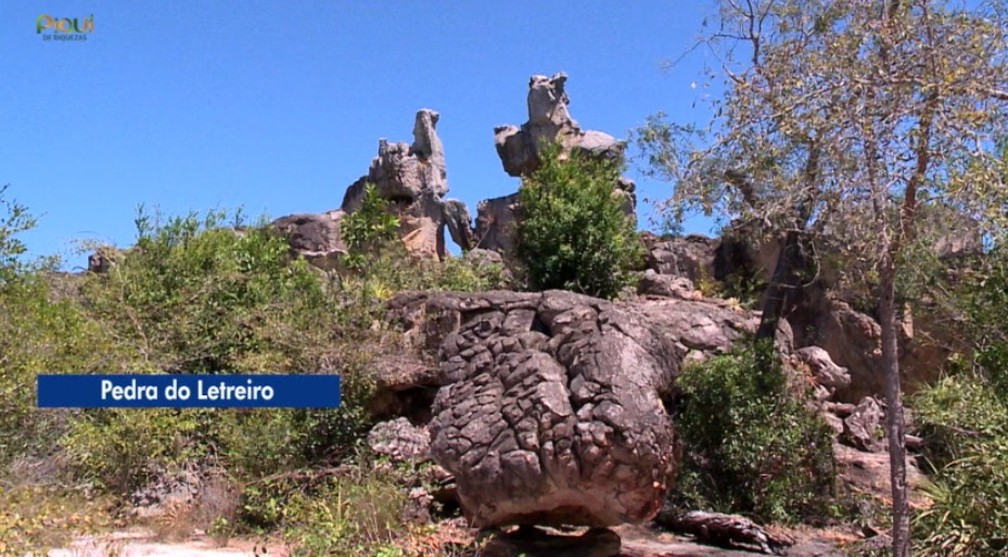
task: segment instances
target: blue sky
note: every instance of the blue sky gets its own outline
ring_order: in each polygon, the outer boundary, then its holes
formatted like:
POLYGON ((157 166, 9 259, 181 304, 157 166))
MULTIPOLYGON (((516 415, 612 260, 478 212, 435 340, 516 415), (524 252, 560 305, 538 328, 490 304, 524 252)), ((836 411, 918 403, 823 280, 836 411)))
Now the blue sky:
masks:
MULTIPOLYGON (((62 254, 69 269, 84 264, 85 257, 73 253, 73 240, 90 239, 124 246, 132 243, 134 211, 140 202, 169 214, 241 206, 252 215, 324 211, 339 206, 345 188, 366 171, 380 137, 410 142, 414 114, 422 106, 441 112, 438 131, 445 147, 450 196, 464 200, 474 214, 477 201, 514 192, 519 182, 504 173, 493 146, 493 127, 525 122, 528 76, 567 71, 571 113, 584 129, 597 129, 621 138, 659 109, 681 122, 707 122, 701 91, 690 84, 701 79, 702 52, 691 56, 670 71, 661 71, 660 63, 683 52, 694 40, 712 3, 650 1, 495 2, 206 1, 114 2, 4 0, 0 7, 0 185, 11 184, 10 194, 39 217, 39 227, 24 237, 32 254, 62 254), (44 41, 34 25, 42 13, 57 17, 94 17, 94 31, 82 42, 44 41)), ((644 180, 631 168, 641 197, 667 198, 668 184, 644 180)), ((700 218, 689 229, 710 233, 710 223, 700 218)))

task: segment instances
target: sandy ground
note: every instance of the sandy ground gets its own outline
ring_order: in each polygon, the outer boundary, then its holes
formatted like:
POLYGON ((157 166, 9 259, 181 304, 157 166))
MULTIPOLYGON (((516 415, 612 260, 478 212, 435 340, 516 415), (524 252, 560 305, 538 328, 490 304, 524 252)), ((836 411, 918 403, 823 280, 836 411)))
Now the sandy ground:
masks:
POLYGON ((152 532, 141 530, 126 531, 106 535, 81 537, 68 547, 49 551, 49 557, 233 557, 238 556, 287 557, 287 550, 281 544, 274 542, 263 543, 250 540, 229 540, 225 547, 221 547, 213 540, 205 536, 197 536, 185 541, 158 541, 152 532))

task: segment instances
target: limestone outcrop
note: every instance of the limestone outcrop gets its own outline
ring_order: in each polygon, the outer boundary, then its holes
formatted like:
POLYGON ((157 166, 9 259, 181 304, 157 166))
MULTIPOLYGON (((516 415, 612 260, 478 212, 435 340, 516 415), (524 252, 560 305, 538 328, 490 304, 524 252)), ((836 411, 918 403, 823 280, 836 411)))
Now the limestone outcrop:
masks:
POLYGON ((755 331, 758 316, 704 300, 654 299, 626 302, 609 302, 568 292, 550 291, 542 293, 493 292, 477 294, 439 293, 404 293, 389 301, 389 319, 404 328, 406 341, 418 350, 420 361, 435 361, 436 368, 412 376, 409 389, 436 387, 429 426, 432 459, 455 476, 461 505, 472 524, 482 527, 509 524, 579 524, 602 527, 627 522, 647 522, 660 508, 672 484, 676 467, 673 426, 664 404, 672 396, 674 380, 688 352, 725 352, 743 333, 755 331))

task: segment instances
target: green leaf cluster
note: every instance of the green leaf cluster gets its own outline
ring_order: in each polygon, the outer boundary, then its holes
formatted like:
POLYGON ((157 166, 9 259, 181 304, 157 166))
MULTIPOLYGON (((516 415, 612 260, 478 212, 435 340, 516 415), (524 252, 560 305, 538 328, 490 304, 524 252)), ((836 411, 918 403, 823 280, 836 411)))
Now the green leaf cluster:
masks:
POLYGON ((683 448, 682 467, 673 501, 683 508, 746 514, 763 521, 788 522, 803 520, 820 521, 828 515, 834 491, 834 476, 831 431, 822 419, 807 406, 804 396, 791 392, 787 378, 769 343, 744 344, 737 351, 686 366, 678 380, 683 399, 674 418, 683 448))
POLYGON ((557 144, 544 144, 540 154, 541 163, 538 169, 524 179, 519 193, 520 213, 516 227, 518 257, 527 269, 530 285, 536 289, 563 289, 604 298, 613 298, 633 280, 633 270, 640 266, 641 247, 632 219, 622 212, 623 199, 613 191, 620 174, 619 167, 610 161, 595 159, 576 151, 566 155, 557 144))

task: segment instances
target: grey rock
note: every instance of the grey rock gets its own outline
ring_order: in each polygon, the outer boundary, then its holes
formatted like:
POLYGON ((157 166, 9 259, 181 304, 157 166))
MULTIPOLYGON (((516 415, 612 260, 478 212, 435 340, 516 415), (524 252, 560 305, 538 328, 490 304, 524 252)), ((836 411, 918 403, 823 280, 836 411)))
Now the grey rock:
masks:
POLYGON ((437 293, 403 293, 389 301, 389 319, 403 328, 405 341, 436 360, 439 386, 429 426, 432 459, 455 476, 462 508, 474 526, 485 527, 509 524, 579 524, 596 527, 649 520, 663 504, 676 468, 673 428, 662 401, 670 395, 684 355, 689 351, 725 352, 742 333, 755 331, 759 317, 708 302, 669 299, 609 302, 566 292, 550 291, 542 293, 493 292, 477 294, 437 293))
POLYGON ((520 215, 520 210, 517 193, 506 196, 484 200, 478 203, 475 235, 476 247, 489 250, 493 250, 508 256, 513 255, 515 242, 515 224, 520 215))
POLYGON ((540 165, 539 152, 541 141, 557 142, 566 150, 579 150, 591 156, 618 160, 622 159, 624 144, 607 134, 596 131, 582 131, 577 123, 568 112, 569 98, 565 90, 567 74, 558 73, 553 76, 533 75, 529 80, 528 107, 528 121, 519 128, 512 125, 502 126, 495 128, 495 144, 505 170, 509 175, 517 177, 527 175, 540 165))
POLYGON ((840 402, 856 402, 867 396, 884 393, 884 378, 881 354, 881 329, 877 322, 869 316, 852 309, 847 303, 831 300, 815 319, 815 332, 814 343, 824 349, 837 365, 848 370, 850 378, 849 384, 837 390, 835 396, 840 402))
POLYGON ((696 284, 702 281, 712 281, 715 276, 714 262, 719 240, 700 235, 691 235, 679 238, 662 239, 646 232, 641 236, 646 249, 645 260, 646 266, 660 274, 686 278, 696 284))
POLYGON ((796 353, 803 362, 808 365, 817 384, 823 387, 831 394, 850 385, 851 378, 847 369, 834 363, 827 351, 817 346, 809 346, 798 349, 796 353))
POLYGON ((443 217, 443 221, 454 243, 466 251, 475 247, 476 242, 471 224, 471 218, 468 209, 462 201, 454 199, 447 199, 442 202, 443 217))
POLYGON ((142 487, 130 494, 129 501, 131 505, 130 514, 140 518, 150 518, 160 516, 174 508, 186 507, 193 504, 207 478, 208 470, 201 470, 191 463, 169 468, 159 468, 151 472, 149 481, 142 487))
POLYGON ((380 196, 387 200, 409 203, 425 195, 441 199, 448 191, 443 147, 436 133, 436 124, 439 119, 438 113, 429 109, 422 109, 416 113, 414 128, 414 141, 412 145, 403 142, 391 143, 384 139, 379 140, 378 155, 372 160, 368 173, 348 188, 341 207, 346 213, 357 209, 363 197, 364 185, 369 182, 373 183, 380 196))
MULTIPOLYGON (((567 75, 561 72, 549 77, 542 75, 531 75, 527 100, 528 120, 521 126, 508 125, 496 127, 494 140, 498 155, 506 172, 515 177, 527 176, 541 165, 540 150, 543 142, 557 143, 565 155, 576 151, 593 158, 619 162, 623 160, 625 143, 599 131, 583 131, 568 112, 569 98, 565 89, 567 75)), ((499 251, 507 257, 512 257, 515 242, 513 224, 518 216, 518 195, 512 195, 483 201, 478 205, 475 237, 478 247, 499 251)), ((636 195, 634 182, 621 177, 613 186, 614 195, 621 197, 624 213, 635 220, 636 195)))
POLYGON ((431 109, 421 109, 416 114, 413 131, 414 139, 412 145, 404 142, 391 143, 384 139, 379 140, 377 156, 372 160, 367 173, 347 188, 340 209, 316 215, 290 215, 273 221, 274 227, 287 238, 293 252, 305 256, 310 262, 324 268, 333 268, 347 248, 340 236, 339 223, 343 216, 354 212, 360 207, 367 183, 374 184, 379 196, 391 203, 392 209, 400 222, 399 236, 412 254, 428 259, 443 259, 447 257, 444 236, 446 227, 454 242, 466 251, 474 245, 468 211, 463 203, 457 200, 443 200, 448 188, 444 149, 435 129, 440 115, 431 109))
POLYGON ((647 269, 638 282, 637 295, 646 296, 665 297, 689 300, 698 298, 699 293, 694 289, 693 284, 689 279, 681 276, 660 275, 652 269, 647 269))
POLYGON ((117 258, 124 256, 121 251, 109 246, 105 246, 98 249, 88 257, 88 265, 87 270, 92 273, 103 274, 109 272, 116 264, 117 258))
POLYGON ((621 538, 615 532, 605 529, 594 529, 579 533, 564 533, 536 528, 523 528, 513 533, 498 532, 491 535, 480 554, 484 557, 513 557, 523 555, 527 557, 619 557, 621 548, 621 538))
POLYGON ((428 458, 430 443, 430 436, 426 429, 412 425, 407 418, 402 417, 394 420, 378 423, 370 431, 367 439, 368 445, 373 452, 390 457, 395 462, 416 462, 423 461, 428 458))
POLYGON ((862 451, 869 452, 879 452, 885 448, 885 438, 882 426, 885 418, 885 412, 881 403, 873 397, 864 397, 850 415, 844 419, 844 431, 840 438, 841 442, 862 451))
POLYGON ((344 211, 331 211, 326 213, 316 214, 293 214, 276 219, 271 226, 286 239, 293 254, 301 255, 318 267, 329 270, 337 268, 340 257, 347 253, 347 248, 341 237, 339 222, 343 215, 344 211))

